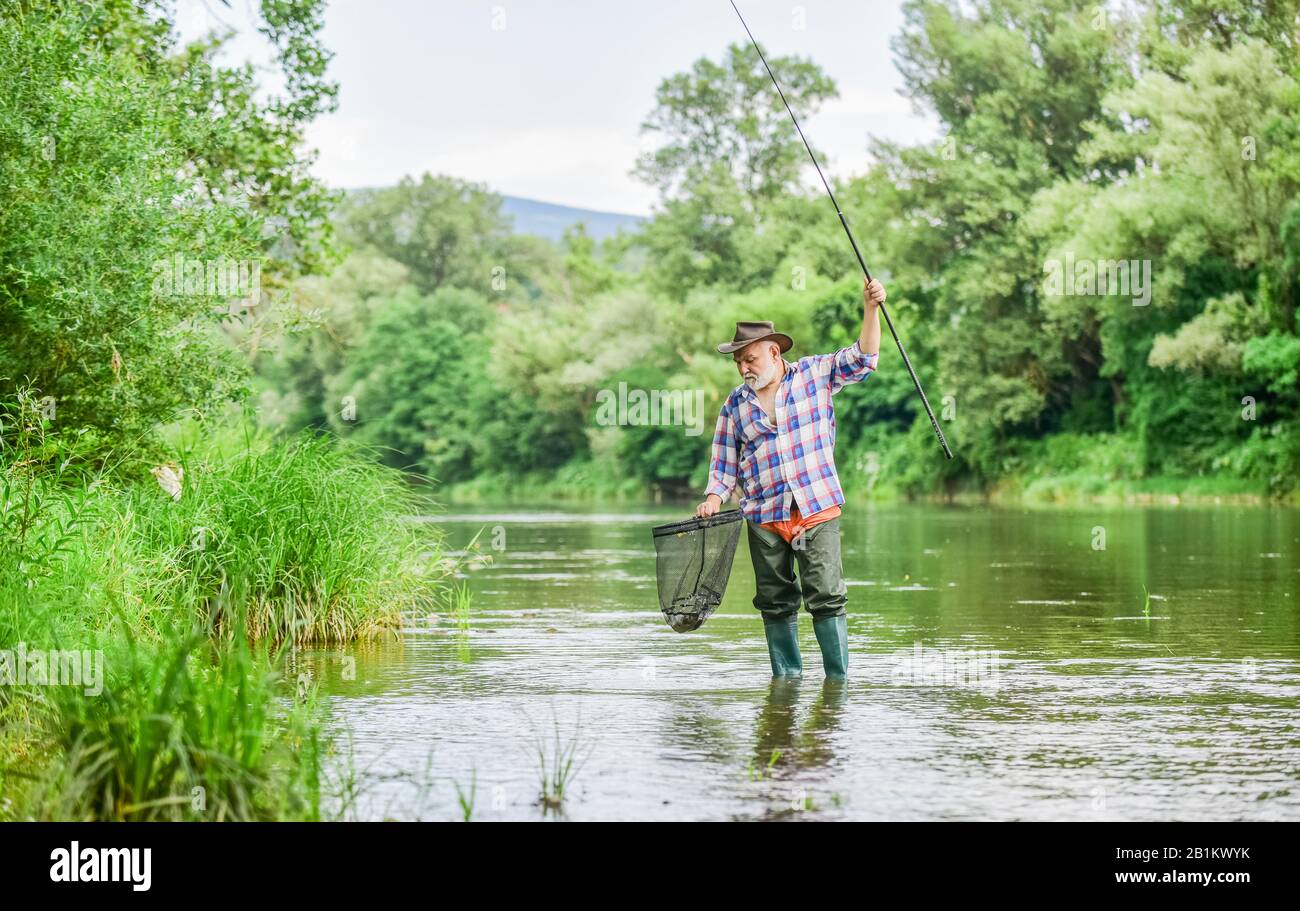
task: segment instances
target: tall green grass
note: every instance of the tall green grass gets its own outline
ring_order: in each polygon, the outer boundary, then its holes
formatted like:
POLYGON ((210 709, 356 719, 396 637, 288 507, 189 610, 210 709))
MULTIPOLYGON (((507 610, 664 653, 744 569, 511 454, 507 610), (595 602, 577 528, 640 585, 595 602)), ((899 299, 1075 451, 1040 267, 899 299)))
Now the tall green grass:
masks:
POLYGON ((325 804, 346 808, 349 792, 329 794, 322 757, 332 749, 311 691, 296 692, 283 658, 299 643, 347 641, 393 630, 406 608, 428 608, 447 599, 447 577, 456 570, 443 560, 436 526, 411 520, 423 503, 399 474, 376 463, 370 454, 331 438, 306 436, 282 442, 254 436, 239 426, 207 427, 164 452, 122 454, 112 467, 78 461, 75 440, 54 432, 30 393, 0 404, 0 647, 103 649, 107 668, 105 690, 96 696, 70 686, 0 686, 0 819, 231 820, 322 818, 325 804), (185 470, 179 500, 164 492, 147 469, 166 457, 185 470))
POLYGON ((441 535, 433 523, 412 521, 425 505, 400 474, 377 463, 369 453, 331 437, 307 435, 280 442, 246 436, 240 446, 230 447, 231 429, 176 454, 184 476, 179 501, 162 489, 137 459, 135 477, 74 470, 64 461, 36 455, 50 447, 48 441, 34 440, 25 448, 0 449, 0 644, 19 631, 5 624, 30 624, 30 604, 40 603, 43 615, 60 615, 93 629, 122 616, 133 630, 146 634, 198 623, 220 635, 237 622, 252 640, 334 643, 372 636, 398 627, 403 609, 432 609, 454 568, 441 558, 441 535))
POLYGON ((400 475, 370 460, 366 455, 331 438, 306 436, 285 443, 247 449, 214 462, 187 459, 183 494, 176 503, 160 489, 134 489, 121 506, 132 521, 135 556, 149 569, 140 596, 145 603, 198 612, 199 619, 218 632, 240 622, 252 638, 299 642, 343 642, 396 628, 404 608, 428 608, 435 602, 444 570, 432 555, 441 545, 433 525, 409 521, 419 510, 419 501, 400 475))
POLYGON ((321 818, 323 738, 320 713, 309 691, 300 700, 268 651, 251 647, 242 635, 220 648, 202 631, 170 637, 161 643, 142 643, 129 636, 111 647, 106 658, 108 678, 103 694, 89 698, 76 688, 54 687, 36 697, 42 705, 43 746, 60 759, 35 776, 28 802, 34 818, 62 820, 153 821, 247 821, 321 818))

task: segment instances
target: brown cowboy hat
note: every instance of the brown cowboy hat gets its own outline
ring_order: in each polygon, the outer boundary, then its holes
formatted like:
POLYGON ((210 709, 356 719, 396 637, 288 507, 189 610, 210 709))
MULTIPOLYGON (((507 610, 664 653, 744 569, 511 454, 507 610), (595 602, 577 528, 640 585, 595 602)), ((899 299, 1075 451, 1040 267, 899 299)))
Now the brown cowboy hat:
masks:
POLYGON ((747 346, 755 341, 772 340, 777 342, 782 353, 788 351, 793 345, 792 339, 787 335, 774 331, 774 324, 770 321, 745 321, 736 323, 735 334, 731 342, 717 345, 717 351, 722 354, 730 354, 747 346))

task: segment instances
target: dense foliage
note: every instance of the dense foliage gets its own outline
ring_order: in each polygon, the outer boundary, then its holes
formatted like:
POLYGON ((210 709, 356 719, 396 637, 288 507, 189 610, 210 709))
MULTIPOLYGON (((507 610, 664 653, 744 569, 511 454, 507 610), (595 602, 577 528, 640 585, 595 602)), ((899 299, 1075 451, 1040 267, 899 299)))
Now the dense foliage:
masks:
MULTIPOLYGON (((887 279, 893 313, 958 455, 945 463, 887 334, 878 375, 838 397, 840 465, 850 487, 884 485, 908 494, 1030 485, 1095 489, 1182 479, 1199 490, 1210 477, 1231 489, 1285 492, 1300 478, 1300 342, 1296 322, 1300 234, 1300 92, 1295 5, 1153 0, 1127 11, 1074 0, 909 0, 894 51, 909 97, 938 117, 944 135, 922 146, 875 142, 871 169, 836 186, 869 260, 887 279)), ((508 235, 497 197, 481 187, 431 175, 354 197, 340 212, 340 232, 355 251, 335 278, 298 284, 298 302, 317 319, 261 363, 267 416, 287 426, 329 425, 391 450, 390 460, 447 481, 495 489, 533 477, 575 494, 622 489, 699 490, 716 406, 737 380, 730 362, 710 351, 738 319, 771 318, 796 338, 796 356, 849 344, 860 321, 860 276, 830 206, 810 180, 801 146, 752 49, 739 45, 664 80, 644 127, 661 145, 636 163, 636 173, 661 191, 661 207, 641 231, 597 245, 577 230, 558 249, 508 235), (704 431, 670 419, 602 421, 599 400, 621 388, 703 394, 704 431)), ((794 108, 806 116, 838 89, 809 59, 772 60, 794 108)))
POLYGON ((322 2, 263 2, 263 32, 274 49, 287 85, 282 96, 261 97, 252 67, 224 68, 215 62, 220 36, 181 49, 158 3, 14 2, 0 8, 0 387, 7 395, 28 384, 38 391, 61 426, 88 429, 97 447, 137 442, 182 411, 204 411, 245 394, 248 368, 239 344, 256 338, 289 280, 329 262, 328 192, 306 173, 310 161, 297 147, 306 122, 332 105, 335 87, 322 77, 328 56, 317 42, 322 2))

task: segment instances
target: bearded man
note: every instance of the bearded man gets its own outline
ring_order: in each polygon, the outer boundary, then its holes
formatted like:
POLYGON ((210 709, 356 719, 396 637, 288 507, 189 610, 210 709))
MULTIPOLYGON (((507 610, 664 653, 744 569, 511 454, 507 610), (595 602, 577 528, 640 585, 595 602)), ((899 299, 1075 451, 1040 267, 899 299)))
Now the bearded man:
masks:
POLYGON ((794 346, 791 337, 776 331, 771 321, 738 322, 732 341, 717 346, 718 353, 731 355, 743 381, 723 403, 714 432, 710 475, 705 500, 695 509, 698 517, 713 516, 738 487, 757 587, 753 603, 762 616, 773 676, 797 676, 803 673, 796 626, 801 599, 811 615, 827 678, 845 678, 848 662, 846 607, 847 592, 842 569, 839 518, 844 499, 834 463, 835 419, 832 397, 846 385, 866 379, 876 369, 880 338, 879 307, 886 299, 886 291, 877 279, 864 284, 864 312, 860 335, 852 345, 830 354, 803 357, 791 364, 781 356, 794 346))

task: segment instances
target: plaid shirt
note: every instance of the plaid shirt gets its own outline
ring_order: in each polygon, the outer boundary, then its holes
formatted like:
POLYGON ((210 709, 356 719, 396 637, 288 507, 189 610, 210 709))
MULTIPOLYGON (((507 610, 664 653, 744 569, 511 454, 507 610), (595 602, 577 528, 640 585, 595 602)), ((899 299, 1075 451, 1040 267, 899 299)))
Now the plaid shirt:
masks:
POLYGON ((741 508, 748 520, 757 523, 789 520, 792 500, 804 517, 845 502, 834 463, 835 419, 831 396, 847 384, 864 380, 876 369, 878 355, 865 355, 857 341, 833 354, 804 357, 793 364, 787 362, 775 396, 776 426, 771 425, 755 391, 746 384, 739 385, 723 403, 713 438, 711 470, 706 496, 714 493, 725 502, 738 484, 741 492, 741 508))

